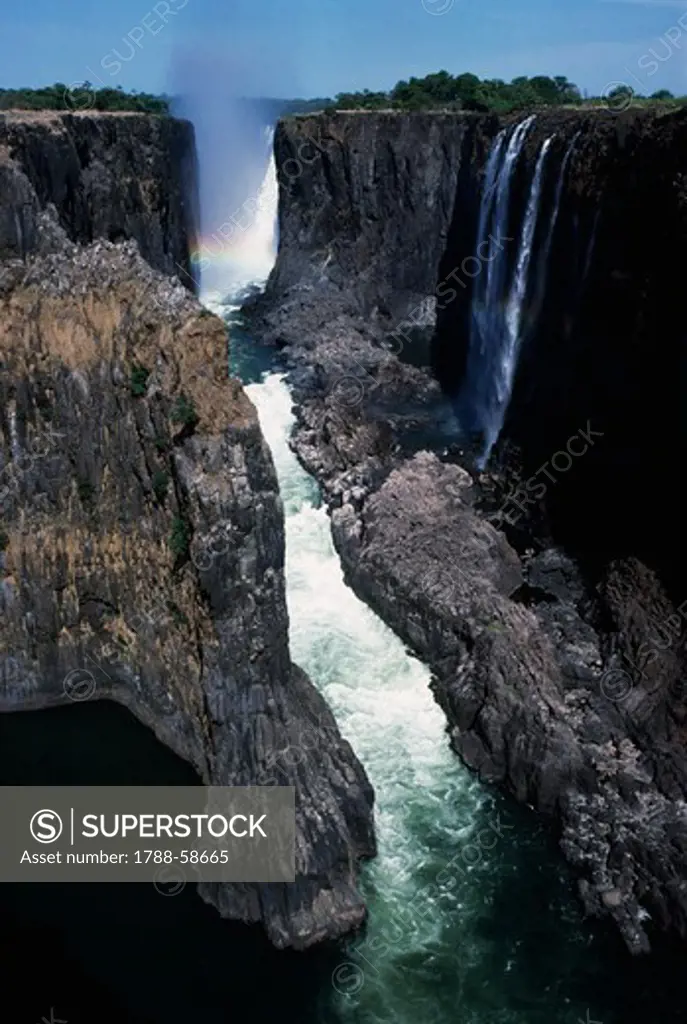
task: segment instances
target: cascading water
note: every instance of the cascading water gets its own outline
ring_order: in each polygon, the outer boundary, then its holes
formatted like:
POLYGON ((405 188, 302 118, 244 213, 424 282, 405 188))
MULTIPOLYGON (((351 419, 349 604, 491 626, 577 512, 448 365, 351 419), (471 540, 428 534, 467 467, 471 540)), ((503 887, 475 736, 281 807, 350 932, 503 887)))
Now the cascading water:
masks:
POLYGON ((252 274, 253 279, 264 280, 269 274, 276 258, 277 236, 277 212, 279 191, 274 148, 274 129, 269 127, 266 131, 266 141, 270 155, 266 171, 257 196, 257 208, 252 226, 246 237, 246 252, 240 255, 244 271, 252 274))
POLYGON ((574 136, 564 156, 561 166, 555 192, 554 205, 545 242, 542 248, 540 259, 540 265, 544 273, 548 265, 548 259, 550 254, 554 231, 558 218, 564 182, 567 169, 576 145, 581 133, 578 131, 574 136))
POLYGON ((554 234, 558 218, 567 169, 581 133, 579 130, 574 136, 564 155, 561 165, 556 185, 553 208, 544 242, 541 246, 537 262, 535 289, 535 293, 530 302, 530 322, 536 322, 543 304, 550 257, 554 234))
POLYGON ((484 265, 474 282, 470 324, 470 339, 466 379, 460 402, 462 420, 467 430, 481 434, 483 447, 477 466, 484 468, 502 427, 509 401, 522 338, 523 313, 530 285, 529 275, 534 237, 539 211, 544 164, 552 139, 546 139, 540 150, 530 190, 513 268, 511 264, 508 232, 511 221, 510 199, 513 177, 529 130, 536 119, 532 115, 515 127, 506 146, 507 132, 500 133, 493 144, 488 163, 479 220, 477 253, 484 265), (488 255, 481 256, 486 246, 488 255))
POLYGON ((229 211, 226 220, 204 236, 195 257, 195 261, 200 273, 201 291, 205 301, 214 307, 224 304, 230 294, 236 295, 257 282, 265 282, 276 257, 277 233, 275 214, 278 203, 278 183, 273 145, 274 127, 264 129, 264 144, 269 155, 266 169, 259 188, 247 196, 235 210, 229 211))
POLYGON ((543 168, 552 139, 544 141, 538 158, 525 216, 512 287, 506 304, 504 320, 505 330, 500 358, 495 368, 494 386, 496 401, 492 416, 487 426, 485 462, 500 433, 511 393, 521 338, 521 328, 523 311, 526 295, 533 242, 539 204, 543 168))
MULTIPOLYGON (((482 316, 481 323, 484 324, 485 320, 502 290, 507 270, 507 260, 504 255, 506 251, 503 243, 507 238, 509 215, 509 203, 513 172, 526 138, 527 132, 535 120, 533 115, 517 126, 506 148, 505 156, 499 166, 491 220, 488 211, 485 217, 485 223, 490 232, 488 240, 489 252, 487 259, 486 274, 482 273, 477 279, 480 283, 484 280, 484 293, 477 302, 482 316)), ((480 334, 479 341, 480 351, 486 353, 489 339, 480 334)), ((488 190, 485 197, 491 208, 492 197, 488 190)), ((486 324, 488 331, 488 318, 486 324)), ((501 150, 501 144, 497 148, 501 150)))
MULTIPOLYGON (((346 945, 333 975, 312 980, 321 989, 318 1014, 297 1024, 503 1024, 533 1024, 554 1019, 563 1024, 586 1018, 590 1003, 575 995, 581 978, 603 993, 606 976, 590 979, 589 936, 582 925, 567 873, 549 851, 545 832, 524 824, 525 813, 486 790, 449 750, 443 715, 430 693, 430 672, 408 653, 403 644, 345 584, 315 481, 301 468, 287 441, 293 425, 292 400, 286 380, 269 365, 256 371, 256 347, 242 328, 235 303, 218 306, 211 296, 211 304, 230 324, 232 371, 245 381, 274 459, 285 509, 287 594, 292 654, 329 701, 342 731, 365 766, 376 793, 375 817, 380 855, 363 870, 362 884, 370 913, 366 935, 346 945), (541 914, 525 920, 519 911, 525 884, 529 900, 542 906, 541 914)), ((271 161, 263 193, 270 199, 245 240, 246 251, 267 249, 267 213, 276 220, 276 173, 271 161)), ((531 215, 521 241, 520 278, 526 279, 537 198, 534 188, 530 198, 531 215)), ((505 217, 508 183, 500 182, 500 216, 505 217)), ((502 138, 491 163, 496 183, 502 138)), ((512 138, 507 159, 511 168, 517 154, 512 138)), ((513 311, 524 286, 514 283, 513 311)), ((264 283, 269 267, 262 266, 256 283, 264 283)), ((225 295, 237 281, 229 276, 223 285, 225 295)))

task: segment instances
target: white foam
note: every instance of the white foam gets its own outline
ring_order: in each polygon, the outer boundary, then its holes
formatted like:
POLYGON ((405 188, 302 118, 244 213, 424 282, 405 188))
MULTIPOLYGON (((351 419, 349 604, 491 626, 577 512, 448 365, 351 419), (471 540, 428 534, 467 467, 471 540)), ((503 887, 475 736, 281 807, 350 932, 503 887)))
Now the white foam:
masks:
POLYGON ((236 294, 251 285, 264 285, 274 264, 277 243, 278 180, 273 145, 274 128, 267 128, 266 141, 270 154, 263 179, 257 192, 247 197, 240 209, 232 212, 224 246, 221 235, 202 249, 201 294, 204 303, 214 312, 218 312, 229 293, 236 294), (223 245, 222 251, 214 252, 223 245))
MULTIPOLYGON (((325 697, 374 786, 378 857, 364 868, 363 885, 371 912, 367 937, 381 941, 372 958, 366 941, 357 941, 350 954, 364 971, 366 982, 358 993, 341 1001, 340 1021, 373 1021, 416 1024, 416 1015, 407 998, 413 984, 423 979, 435 956, 450 953, 443 938, 448 912, 471 942, 469 914, 457 910, 458 897, 450 884, 442 887, 437 880, 446 864, 445 849, 453 851, 470 838, 484 791, 448 748, 444 715, 432 697, 429 670, 408 653, 400 639, 346 585, 332 539, 328 514, 320 505, 316 484, 298 462, 288 443, 294 420, 290 392, 282 374, 271 373, 245 389, 255 406, 275 463, 285 512, 286 550, 286 581, 291 653, 325 697), (432 913, 408 916, 404 913, 418 893, 432 913), (436 896, 424 897, 423 886, 436 880, 436 896)), ((262 255, 260 269, 246 255, 240 280, 253 273, 255 284, 265 280, 273 263, 276 213, 276 172, 272 159, 263 184, 262 214, 254 225, 251 250, 262 255)), ((205 304, 227 317, 235 308, 217 291, 204 295, 205 304)), ((461 874, 460 898, 481 907, 481 895, 471 896, 472 884, 465 869, 461 874)), ((237 294, 236 275, 220 285, 237 294)), ((457 971, 452 988, 458 993, 463 969, 457 971)))
MULTIPOLYGON (((401 640, 346 586, 324 508, 313 508, 314 485, 287 444, 293 421, 291 396, 282 375, 268 374, 261 383, 245 388, 258 411, 261 425, 275 461, 286 512, 286 574, 292 658, 305 669, 331 705, 341 729, 365 767, 376 792, 376 823, 380 855, 367 869, 367 879, 375 893, 372 924, 386 921, 419 890, 418 874, 432 854, 423 848, 424 830, 413 818, 416 812, 445 821, 446 832, 464 837, 469 834, 474 811, 481 801, 483 791, 452 754, 445 735, 445 717, 431 695, 429 670, 407 652, 401 640)), ((423 918, 410 931, 402 952, 428 948, 436 942, 440 921, 423 918)), ((393 972, 396 955, 392 952, 376 969, 393 972)))

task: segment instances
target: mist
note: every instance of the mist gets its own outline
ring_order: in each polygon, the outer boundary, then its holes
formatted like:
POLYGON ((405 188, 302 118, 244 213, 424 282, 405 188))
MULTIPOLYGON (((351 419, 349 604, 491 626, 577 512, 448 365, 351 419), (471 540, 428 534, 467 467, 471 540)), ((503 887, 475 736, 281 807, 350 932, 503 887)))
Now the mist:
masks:
MULTIPOLYGON (((265 96, 256 73, 250 69, 245 53, 238 56, 179 46, 173 54, 170 78, 174 115, 190 120, 194 124, 199 165, 200 223, 200 246, 195 256, 202 292, 227 292, 269 272, 273 255, 277 197, 276 184, 268 179, 275 171, 271 162, 272 131, 276 114, 275 104, 259 100, 265 96)), ((256 58, 251 67, 259 68, 260 61, 256 58)))

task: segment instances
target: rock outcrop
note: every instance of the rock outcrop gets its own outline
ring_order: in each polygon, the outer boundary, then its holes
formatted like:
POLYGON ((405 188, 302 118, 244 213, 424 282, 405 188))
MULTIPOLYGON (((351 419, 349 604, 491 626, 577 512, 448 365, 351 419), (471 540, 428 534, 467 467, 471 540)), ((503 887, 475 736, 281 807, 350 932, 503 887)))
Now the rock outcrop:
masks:
MULTIPOLYGON (((374 854, 371 786, 322 698, 289 656, 284 579, 283 512, 274 468, 252 404, 228 373, 226 329, 222 321, 205 311, 178 278, 163 276, 141 257, 137 241, 78 243, 69 239, 55 203, 33 212, 35 251, 0 263, 0 712, 42 708, 76 699, 112 699, 126 706, 173 750, 193 764, 203 782, 216 785, 294 785, 297 810, 296 883, 289 885, 200 885, 201 892, 225 917, 263 925, 275 946, 301 948, 345 934, 362 923, 366 909, 355 885, 359 861, 374 854)), ((113 118, 77 118, 82 138, 102 138, 113 118)), ((129 229, 151 243, 148 256, 155 262, 154 234, 146 218, 129 229)), ((131 125, 136 133, 146 119, 123 117, 111 144, 131 125)), ((108 161, 127 163, 136 134, 119 156, 108 150, 108 161)), ((166 260, 173 250, 165 243, 158 253, 166 260)), ((33 118, 24 131, 32 138, 33 118)))
POLYGON ((40 244, 40 211, 52 203, 60 224, 72 241, 86 244, 100 237, 112 241, 136 239, 143 257, 161 272, 179 276, 187 287, 194 288, 190 254, 197 224, 196 157, 192 124, 170 118, 132 113, 108 114, 0 111, 0 259, 27 255, 40 244))
MULTIPOLYGON (((334 539, 351 585, 432 667, 434 693, 446 713, 452 745, 470 767, 518 798, 555 817, 565 857, 579 870, 581 895, 590 913, 611 915, 633 953, 649 949, 650 927, 673 928, 687 939, 687 905, 683 880, 687 844, 687 784, 683 726, 683 610, 659 561, 651 559, 641 512, 650 500, 623 509, 622 545, 608 545, 608 530, 596 529, 592 488, 581 483, 580 467, 621 465, 645 417, 635 385, 627 382, 641 362, 638 350, 624 354, 604 331, 611 307, 581 355, 570 330, 564 337, 537 332, 518 383, 495 470, 479 475, 431 368, 428 336, 437 324, 433 363, 451 400, 465 370, 466 319, 474 274, 464 258, 474 253, 479 201, 489 144, 504 123, 488 115, 340 114, 285 120, 276 135, 281 187, 281 248, 265 298, 249 307, 255 332, 282 348, 297 402, 296 453, 321 482, 331 514, 334 539), (530 475, 576 434, 575 472, 556 472, 531 502, 530 475), (578 531, 566 530, 556 510, 577 488, 578 531), (307 133, 320 157, 295 174, 296 161, 307 133), (592 351, 605 385, 616 379, 607 407, 587 356, 592 351), (452 271, 454 298, 440 288, 452 271), (307 189, 318 199, 306 206, 307 189)), ((546 113, 528 143, 513 200, 522 203, 541 140, 558 132, 554 151, 562 160, 576 138, 548 279, 565 323, 580 310, 580 281, 594 277, 597 311, 604 300, 604 282, 623 248, 636 271, 628 279, 619 261, 617 283, 637 290, 641 242, 634 235, 651 221, 649 138, 660 139, 663 165, 656 180, 675 183, 657 210, 678 197, 683 114, 546 113), (644 207, 638 226, 627 214, 639 179, 644 207), (567 288, 566 251, 573 266, 574 288, 567 288), (605 253, 601 264, 588 270, 592 251, 605 253), (641 172, 631 156, 642 152, 641 172)), ((652 305, 664 288, 654 280, 621 322, 648 339, 652 315, 663 325, 665 313, 652 305)), ((651 269, 647 257, 645 277, 661 276, 664 261, 651 269)), ((549 301, 542 304, 542 325, 550 323, 549 301)), ((665 512, 652 490, 657 522, 665 512)), ((544 189, 550 204, 555 178, 544 189)), ((683 237, 678 219, 669 228, 683 237)))
MULTIPOLYGON (((521 448, 523 477, 532 475, 589 420, 604 437, 549 490, 545 504, 555 534, 568 545, 597 553, 601 570, 609 552, 618 557, 637 553, 659 571, 680 603, 684 597, 685 551, 676 551, 679 500, 671 494, 687 440, 680 397, 684 376, 685 331, 681 306, 681 268, 669 254, 682 248, 687 232, 687 188, 682 154, 687 143, 687 111, 628 110, 621 112, 540 111, 531 129, 513 185, 512 207, 518 228, 541 143, 552 137, 544 173, 538 231, 534 237, 533 268, 545 284, 543 294, 531 294, 525 313, 525 331, 503 437, 521 448), (556 203, 558 211, 545 269, 538 265, 556 203), (657 501, 654 488, 637 483, 654 478, 662 480, 662 500, 657 501)), ((452 397, 461 390, 469 341, 468 322, 473 282, 467 278, 453 300, 440 303, 434 353, 439 379, 452 397)), ((474 253, 478 206, 472 193, 458 190, 446 248, 437 275, 440 282, 474 253)), ((473 173, 478 184, 483 169, 477 163, 473 173)))
POLYGON ((309 285, 326 282, 340 288, 342 304, 369 315, 397 316, 434 294, 437 264, 444 250, 464 147, 471 142, 467 120, 448 115, 416 115, 412 120, 412 138, 408 131, 408 119, 392 114, 354 115, 342 114, 294 117, 277 125, 275 149, 282 187, 279 222, 280 252, 267 292, 282 295, 293 286, 302 291, 309 285), (425 231, 416 232, 417 217, 422 217, 425 231))

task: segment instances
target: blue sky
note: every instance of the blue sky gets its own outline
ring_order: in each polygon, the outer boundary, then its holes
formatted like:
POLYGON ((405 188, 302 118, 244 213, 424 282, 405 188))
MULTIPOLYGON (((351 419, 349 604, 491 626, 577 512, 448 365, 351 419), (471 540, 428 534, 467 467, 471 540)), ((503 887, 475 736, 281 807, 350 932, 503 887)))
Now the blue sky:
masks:
POLYGON ((319 96, 360 88, 387 89, 399 79, 441 69, 509 79, 518 74, 565 74, 590 92, 599 93, 611 82, 627 82, 639 93, 664 87, 687 94, 687 0, 397 0, 161 0, 118 0, 110 5, 87 0, 32 0, 28 3, 0 0, 0 23, 3 45, 0 86, 38 85, 60 80, 69 85, 87 79, 105 84, 156 91, 176 89, 188 73, 206 77, 209 85, 221 75, 244 94, 319 96))

